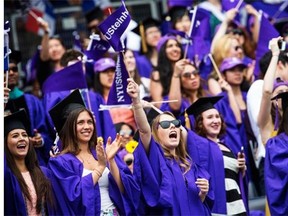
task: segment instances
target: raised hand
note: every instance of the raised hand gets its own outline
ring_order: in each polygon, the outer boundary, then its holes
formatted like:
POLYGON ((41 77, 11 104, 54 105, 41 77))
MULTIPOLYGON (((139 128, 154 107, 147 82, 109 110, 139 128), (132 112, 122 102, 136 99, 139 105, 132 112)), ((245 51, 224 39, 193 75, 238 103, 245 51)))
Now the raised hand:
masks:
POLYGON ((122 136, 121 136, 118 134, 117 134, 115 139, 112 143, 112 140, 110 136, 107 141, 105 150, 106 152, 106 157, 108 161, 112 160, 120 148, 122 144, 123 140, 122 136))
POLYGON ((133 101, 133 102, 135 101, 140 102, 140 97, 139 99, 140 95, 140 90, 138 84, 131 78, 129 78, 127 79, 128 83, 127 88, 127 92, 133 101))
POLYGON ((105 153, 103 145, 103 139, 97 139, 96 152, 97 154, 98 164, 102 169, 101 168, 102 172, 103 172, 106 166, 106 164, 107 162, 105 153))
POLYGON ((38 131, 37 129, 34 129, 34 135, 33 137, 29 137, 30 141, 35 148, 38 148, 43 146, 44 145, 42 136, 38 131))

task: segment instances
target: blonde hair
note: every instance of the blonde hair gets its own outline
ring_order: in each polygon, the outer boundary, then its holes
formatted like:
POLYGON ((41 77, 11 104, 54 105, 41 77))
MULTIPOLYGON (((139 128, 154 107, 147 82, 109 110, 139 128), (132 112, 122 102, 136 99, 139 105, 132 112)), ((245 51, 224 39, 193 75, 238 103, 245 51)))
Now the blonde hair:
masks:
POLYGON ((170 112, 166 111, 161 114, 160 113, 157 117, 153 119, 151 127, 152 129, 152 135, 154 139, 162 148, 164 152, 164 156, 167 158, 178 160, 180 161, 180 167, 184 168, 184 173, 188 172, 189 171, 191 167, 191 162, 189 162, 193 160, 191 158, 188 154, 186 148, 186 143, 184 143, 182 136, 182 131, 180 131, 181 134, 179 144, 175 149, 176 155, 172 155, 170 152, 170 151, 163 143, 160 137, 159 138, 158 130, 160 117, 163 115, 168 115, 173 117, 176 119, 174 115, 170 112))
MULTIPOLYGON (((213 58, 218 68, 220 68, 221 63, 222 63, 225 58, 230 57, 229 54, 231 49, 231 45, 233 40, 237 40, 239 42, 238 38, 234 35, 229 34, 225 34, 223 37, 219 38, 216 42, 213 50, 211 50, 212 56, 213 54, 213 58)), ((218 80, 218 76, 215 70, 215 69, 211 72, 210 77, 214 78, 218 80)), ((239 58, 242 59, 243 57, 243 53, 242 56, 239 58)))

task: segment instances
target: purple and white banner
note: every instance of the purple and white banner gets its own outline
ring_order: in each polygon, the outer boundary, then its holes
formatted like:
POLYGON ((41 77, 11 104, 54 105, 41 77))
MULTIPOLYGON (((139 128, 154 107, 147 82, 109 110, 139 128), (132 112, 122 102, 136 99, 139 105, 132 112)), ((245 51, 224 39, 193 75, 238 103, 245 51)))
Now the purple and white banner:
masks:
POLYGON ((123 1, 122 2, 122 6, 119 8, 108 17, 98 26, 100 30, 115 51, 122 51, 123 49, 122 44, 120 39, 123 34, 128 26, 130 22, 131 18, 129 13, 123 1))
POLYGON ((104 110, 107 109, 119 107, 130 107, 132 102, 130 97, 127 93, 126 89, 128 84, 127 80, 129 77, 129 75, 124 62, 122 53, 119 53, 117 59, 115 75, 113 84, 111 88, 108 96, 107 105, 102 105, 101 104, 100 109, 104 110))

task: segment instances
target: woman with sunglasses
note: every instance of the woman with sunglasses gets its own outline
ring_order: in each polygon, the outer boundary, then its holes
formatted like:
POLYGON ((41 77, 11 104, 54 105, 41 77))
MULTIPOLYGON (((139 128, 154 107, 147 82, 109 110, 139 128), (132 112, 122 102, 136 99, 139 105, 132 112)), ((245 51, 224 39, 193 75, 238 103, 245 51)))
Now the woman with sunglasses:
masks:
POLYGON ((209 94, 203 87, 205 81, 201 79, 198 68, 191 61, 187 59, 181 59, 175 63, 174 69, 169 92, 167 99, 170 100, 176 100, 175 102, 162 104, 161 110, 166 110, 170 111, 177 117, 181 113, 188 107, 198 99, 209 94))
POLYGON ((211 198, 211 190, 209 186, 209 174, 203 169, 194 164, 186 149, 186 140, 187 132, 181 126, 181 122, 174 117, 172 113, 166 112, 160 114, 155 117, 152 122, 151 129, 139 98, 139 87, 132 79, 128 79, 127 91, 132 99, 132 103, 135 120, 139 129, 140 143, 135 151, 134 174, 140 183, 144 200, 146 207, 146 214, 155 215, 210 215, 210 206, 213 202, 211 198), (141 157, 141 161, 136 159, 141 157))

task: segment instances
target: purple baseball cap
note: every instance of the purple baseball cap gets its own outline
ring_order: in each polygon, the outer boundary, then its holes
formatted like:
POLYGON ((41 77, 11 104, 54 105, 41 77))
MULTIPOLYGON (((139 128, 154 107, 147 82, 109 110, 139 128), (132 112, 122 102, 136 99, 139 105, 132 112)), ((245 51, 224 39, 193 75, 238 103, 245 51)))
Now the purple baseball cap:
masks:
POLYGON ((273 91, 274 93, 274 90, 280 86, 285 85, 283 86, 288 86, 288 81, 285 81, 283 80, 279 77, 278 77, 274 80, 273 91))
POLYGON ((98 60, 94 63, 94 71, 95 73, 100 72, 102 72, 110 68, 114 68, 114 69, 116 68, 116 64, 114 60, 111 58, 102 58, 98 60))
POLYGON ((243 66, 241 67, 246 68, 247 66, 242 60, 236 57, 232 57, 228 58, 225 58, 222 63, 220 67, 220 71, 223 73, 225 71, 229 69, 231 69, 237 66, 243 66))
POLYGON ((159 52, 161 48, 167 41, 171 39, 174 40, 178 41, 176 37, 176 36, 168 34, 167 34, 163 36, 162 36, 159 41, 157 45, 157 51, 159 52))

